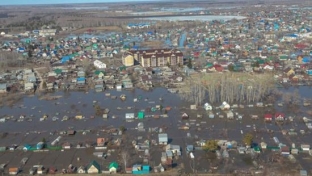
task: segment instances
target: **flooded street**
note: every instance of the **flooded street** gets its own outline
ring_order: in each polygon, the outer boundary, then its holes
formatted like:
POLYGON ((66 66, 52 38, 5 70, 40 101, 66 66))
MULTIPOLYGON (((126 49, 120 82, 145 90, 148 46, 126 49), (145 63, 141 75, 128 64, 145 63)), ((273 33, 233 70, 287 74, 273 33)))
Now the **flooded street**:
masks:
MULTIPOLYGON (((138 89, 131 91, 119 91, 111 90, 104 93, 86 92, 55 92, 52 96, 63 96, 56 100, 39 100, 37 96, 25 96, 23 100, 11 107, 1 107, 0 116, 14 116, 14 119, 19 119, 21 115, 26 116, 23 121, 20 120, 14 121, 10 119, 4 123, 0 123, 0 132, 19 133, 33 131, 47 132, 72 129, 78 130, 103 129, 106 127, 117 127, 124 126, 129 129, 137 128, 138 122, 143 122, 145 128, 154 127, 168 127, 169 136, 175 139, 187 136, 187 132, 200 138, 225 138, 231 140, 241 140, 242 134, 249 131, 257 130, 259 134, 259 139, 263 139, 268 142, 272 140, 272 135, 261 135, 262 131, 270 130, 275 131, 274 136, 278 137, 282 137, 281 130, 297 129, 298 130, 306 130, 306 127, 302 120, 305 114, 297 115, 293 121, 279 126, 274 123, 265 123, 262 118, 266 109, 284 112, 286 108, 282 107, 258 108, 250 108, 246 107, 243 109, 238 108, 233 110, 244 117, 241 119, 228 120, 226 117, 221 119, 217 117, 213 119, 208 118, 206 112, 199 110, 189 110, 189 103, 183 102, 177 94, 173 94, 162 88, 157 88, 152 91, 148 92, 138 89), (89 118, 95 115, 95 110, 93 105, 95 101, 102 108, 108 108, 110 111, 108 115, 108 120, 101 117, 89 118), (152 115, 160 115, 163 113, 158 110, 154 112, 149 110, 154 107, 159 104, 163 107, 172 107, 168 113, 168 117, 161 117, 158 119, 153 118, 152 115), (125 113, 135 113, 135 117, 139 111, 145 111, 146 118, 140 120, 135 119, 131 122, 126 122, 125 117, 125 113), (187 122, 191 129, 187 131, 179 130, 178 127, 185 125, 187 122), (185 112, 190 116, 190 120, 181 120, 181 115, 185 112), (257 114, 260 120, 251 120, 250 114, 257 114), (122 101, 119 97, 123 94, 126 95, 126 100, 122 101), (66 121, 62 121, 63 116, 67 116, 71 118, 66 121), (44 115, 48 116, 47 120, 39 121, 44 115), (85 119, 74 119, 78 115, 82 115, 85 119), (204 118, 195 118, 199 113, 204 118), (26 121, 29 117, 33 121, 26 121), (116 96, 116 99, 112 99, 111 96, 116 96), (59 120, 52 121, 53 117, 59 120), (109 92, 110 96, 105 95, 109 92), (133 99, 137 99, 136 103, 133 99)), ((299 91, 304 92, 311 91, 310 87, 301 87, 299 91)), ((216 114, 222 114, 222 110, 212 110, 216 114)), ((286 117, 292 115, 291 112, 285 112, 286 117)), ((305 138, 302 135, 300 139, 305 138)), ((291 140, 300 140, 296 138, 291 140)))
MULTIPOLYGON (((302 120, 304 113, 310 107, 302 107, 302 113, 295 113, 289 112, 286 107, 272 106, 274 107, 256 107, 234 108, 230 109, 236 114, 233 120, 227 119, 225 112, 215 108, 212 108, 216 118, 209 118, 207 113, 201 108, 194 110, 190 110, 190 104, 181 100, 178 94, 173 94, 162 88, 157 88, 149 92, 138 89, 130 91, 121 91, 111 90, 100 93, 90 92, 56 92, 48 96, 61 96, 56 100, 41 100, 37 95, 31 96, 26 96, 12 107, 1 107, 1 117, 14 116, 14 118, 7 120, 3 123, 0 123, 0 131, 8 133, 8 137, 2 138, 3 144, 11 145, 12 143, 20 145, 27 143, 35 143, 44 138, 51 142, 57 137, 48 133, 56 131, 65 131, 71 129, 78 131, 91 130, 95 132, 85 135, 78 134, 80 139, 68 137, 62 139, 72 143, 76 143, 82 141, 93 140, 103 129, 116 128, 123 126, 127 128, 127 134, 130 141, 140 136, 149 139, 157 140, 157 133, 149 132, 150 128, 162 128, 164 133, 168 133, 169 143, 181 146, 183 152, 187 145, 193 144, 202 139, 217 139, 241 142, 245 133, 252 133, 254 136, 254 141, 259 144, 263 142, 272 147, 277 146, 272 137, 277 137, 280 142, 290 146, 294 143, 299 147, 300 145, 308 142, 311 135, 311 133, 302 120), (284 112, 286 117, 293 116, 293 121, 285 121, 283 124, 279 125, 274 122, 268 123, 263 120, 263 116, 267 111, 274 112, 284 112), (103 119, 102 115, 91 118, 95 113, 94 104, 98 104, 102 108, 107 108, 111 111, 108 114, 108 119, 103 119), (125 113, 135 113, 136 117, 139 111, 145 111, 145 119, 134 119, 130 122, 126 121, 125 113), (151 110, 158 105, 165 107, 172 107, 167 113, 168 117, 164 117, 160 110, 151 110), (139 121, 144 123, 144 131, 137 130, 139 121), (185 112, 191 117, 187 120, 182 120, 181 115, 185 112), (254 120, 249 117, 252 115, 259 115, 259 120, 254 120), (291 129, 296 135, 284 135, 283 132, 289 133, 291 129), (71 119, 62 122, 63 116, 67 116, 71 119), (48 116, 47 120, 39 121, 44 115, 48 116), (182 130, 178 128, 188 126, 190 130, 182 130), (122 101, 119 97, 125 94, 126 100, 122 101), (74 117, 78 115, 85 117, 79 120, 74 117), (25 116, 23 121, 19 119, 21 115, 25 116), (219 118, 217 114, 224 115, 224 118, 219 118), (238 119, 238 114, 243 116, 242 119, 238 119), (153 115, 159 115, 159 118, 153 118, 153 115), (306 134, 301 134, 302 129, 306 134), (112 98, 111 96, 116 96, 116 99, 112 98), (202 114, 202 118, 197 117, 202 114), (32 119, 32 121, 27 121, 27 119, 32 119), (58 120, 52 121, 53 118, 58 120)), ((190 160, 187 154, 183 153, 180 158, 184 165, 184 170, 190 173, 192 170, 189 164, 190 160)), ((206 172, 206 165, 197 162, 197 170, 200 172, 206 172)), ((298 161, 301 167, 308 167, 308 162, 298 157, 298 161)), ((304 95, 312 90, 308 87, 301 87, 300 92, 304 95)), ((153 161, 155 165, 160 162, 160 158, 155 154, 153 161)), ((197 151, 198 160, 203 158, 201 152, 197 151)), ((285 91, 295 91, 292 88, 285 91)), ((157 153, 159 149, 156 148, 154 152, 157 153)))

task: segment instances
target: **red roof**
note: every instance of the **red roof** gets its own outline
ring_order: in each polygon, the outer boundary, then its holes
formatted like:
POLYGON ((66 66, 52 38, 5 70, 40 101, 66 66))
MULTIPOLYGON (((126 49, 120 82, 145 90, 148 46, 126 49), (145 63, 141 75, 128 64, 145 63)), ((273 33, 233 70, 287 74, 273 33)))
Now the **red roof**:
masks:
POLYGON ((296 44, 295 47, 295 48, 302 49, 306 48, 307 46, 307 45, 299 43, 300 44, 296 44))
POLYGON ((271 114, 265 114, 264 117, 266 119, 272 119, 273 117, 273 115, 271 114))
POLYGON ((284 119, 285 115, 282 113, 275 113, 275 118, 279 117, 283 117, 284 119))

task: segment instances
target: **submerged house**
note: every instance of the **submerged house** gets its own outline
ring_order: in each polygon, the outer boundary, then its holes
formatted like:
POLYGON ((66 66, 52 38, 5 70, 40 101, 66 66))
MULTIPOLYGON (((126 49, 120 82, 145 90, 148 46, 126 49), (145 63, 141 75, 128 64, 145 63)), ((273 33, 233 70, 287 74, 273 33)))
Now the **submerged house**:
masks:
POLYGON ((273 117, 273 115, 271 114, 265 114, 264 116, 264 120, 267 121, 272 121, 273 117))
POLYGON ((224 101, 220 107, 221 110, 229 110, 230 109, 230 105, 226 102, 224 101))
POLYGON ((205 103, 204 105, 204 109, 207 111, 212 110, 212 107, 209 103, 205 103))
POLYGON ((190 118, 189 117, 187 113, 183 113, 181 117, 182 117, 183 120, 186 119, 190 118))
POLYGON ((158 138, 160 146, 161 145, 167 145, 168 141, 168 135, 165 133, 160 133, 162 134, 158 134, 158 138))
POLYGON ((94 160, 90 162, 86 169, 87 173, 90 174, 97 174, 101 173, 100 165, 95 161, 94 160))
POLYGON ((137 165, 133 165, 132 170, 132 174, 136 175, 149 174, 150 172, 150 167, 149 165, 145 165, 135 164, 137 165))

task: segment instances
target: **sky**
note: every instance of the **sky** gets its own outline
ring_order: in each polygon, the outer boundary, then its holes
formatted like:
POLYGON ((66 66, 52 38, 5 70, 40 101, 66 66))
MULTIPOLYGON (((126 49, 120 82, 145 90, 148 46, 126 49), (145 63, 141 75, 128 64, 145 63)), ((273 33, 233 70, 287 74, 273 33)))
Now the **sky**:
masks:
POLYGON ((114 2, 125 2, 142 1, 155 1, 153 0, 0 0, 0 5, 20 5, 37 4, 54 4, 79 3, 97 3, 114 2))

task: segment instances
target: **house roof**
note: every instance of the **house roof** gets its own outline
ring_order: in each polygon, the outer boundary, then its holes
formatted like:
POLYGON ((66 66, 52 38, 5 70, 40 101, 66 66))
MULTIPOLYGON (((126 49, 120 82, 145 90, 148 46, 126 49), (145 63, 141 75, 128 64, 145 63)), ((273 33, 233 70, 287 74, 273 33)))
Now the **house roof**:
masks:
POLYGON ((87 170, 91 168, 89 167, 95 166, 93 167, 97 168, 99 173, 100 173, 100 165, 94 160, 90 162, 87 167, 87 170))
POLYGON ((101 73, 105 74, 103 73, 105 72, 98 70, 97 69, 94 73, 95 75, 99 75, 101 73))
POLYGON ((7 88, 7 84, 3 83, 1 84, 0 85, 0 90, 6 89, 7 88))
POLYGON ((116 168, 116 170, 119 166, 117 162, 111 162, 109 166, 109 169, 114 168, 116 168))

